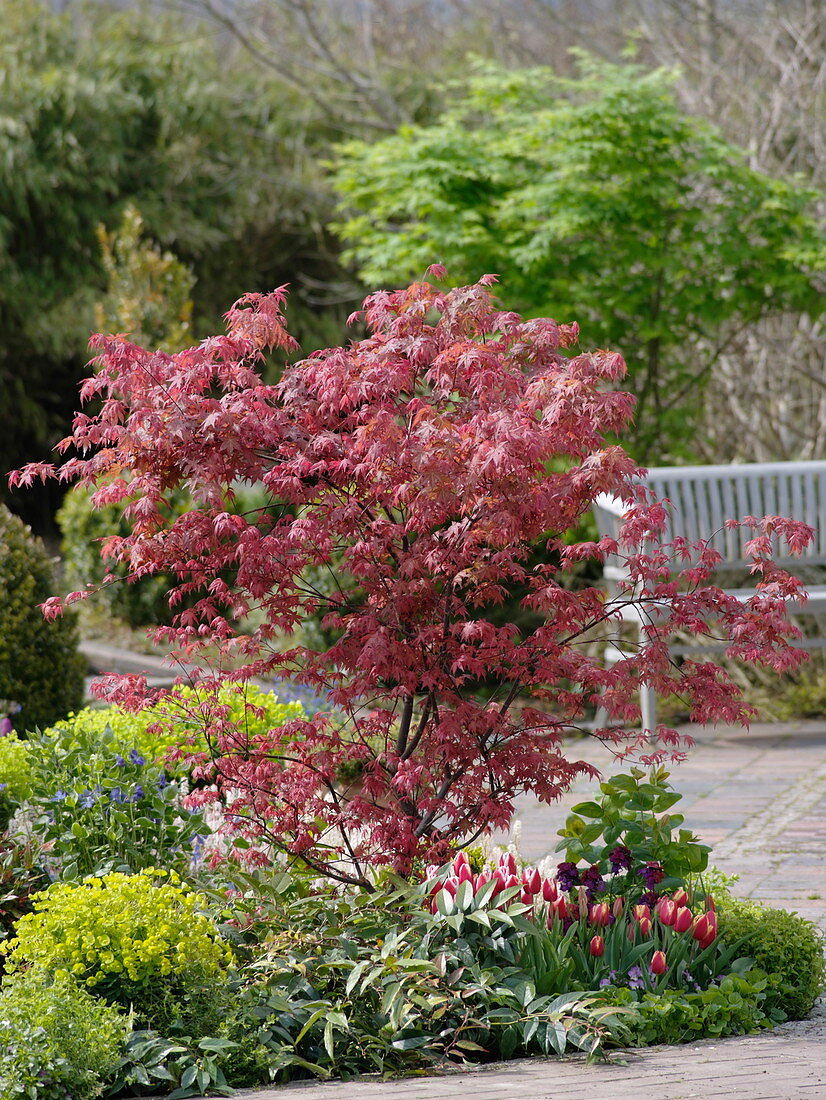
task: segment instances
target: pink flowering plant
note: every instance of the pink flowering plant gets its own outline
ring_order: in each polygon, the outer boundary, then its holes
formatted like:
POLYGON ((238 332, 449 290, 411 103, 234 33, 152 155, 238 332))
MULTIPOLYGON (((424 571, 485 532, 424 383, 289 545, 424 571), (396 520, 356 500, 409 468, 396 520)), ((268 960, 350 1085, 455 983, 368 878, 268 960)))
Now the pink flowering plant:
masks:
MULTIPOLYGON (((476 285, 443 289, 444 270, 434 266, 427 280, 401 290, 372 294, 354 319, 366 327, 366 337, 286 366, 277 385, 264 385, 259 370, 269 349, 295 347, 284 326, 284 291, 244 296, 227 314, 228 332, 175 354, 146 350, 121 335, 94 337, 95 371, 81 387, 89 411, 77 413, 61 466, 33 463, 12 477, 15 486, 50 477, 91 487, 95 506, 124 502, 132 532, 107 539, 102 553, 132 578, 168 575, 175 620, 152 635, 192 665, 207 745, 195 764, 196 803, 220 802, 228 828, 261 851, 279 849, 339 882, 366 884, 383 864, 405 874, 510 821, 515 796, 526 791, 551 802, 592 767, 562 753, 562 738, 600 701, 612 723, 596 734, 654 764, 684 751, 686 740, 661 725, 653 745, 633 732, 640 684, 683 697, 695 722, 744 722, 751 714, 725 670, 710 662, 671 663, 666 642, 674 630, 727 637, 729 654, 784 670, 798 663, 784 601, 800 595, 800 583, 771 560, 775 539, 797 553, 812 535, 805 525, 774 517, 749 519, 755 595, 743 604, 708 583, 718 557, 708 545, 661 544, 666 506, 645 496, 635 462, 612 441, 633 416, 633 397, 617 388, 626 368, 618 352, 580 350, 577 324, 524 318, 498 307, 487 275, 476 285), (251 736, 217 697, 223 679, 290 678, 325 695, 334 708, 251 736), (595 633, 619 631, 623 604, 657 607, 657 622, 637 650, 608 669, 591 643, 595 633), (629 507, 620 538, 582 543, 570 537, 598 494, 616 493, 629 507), (611 553, 627 560, 629 583, 613 600, 599 587, 571 588, 571 573, 611 553), (310 615, 320 620, 331 641, 320 651, 284 643, 310 615), (516 591, 534 618, 528 627, 496 622, 491 613, 516 591), (242 514, 232 507, 237 485, 261 486, 265 503, 242 514), (170 511, 171 496, 185 490, 195 504, 182 515, 170 511), (341 767, 359 770, 361 783, 341 788, 341 767)), ((102 697, 138 709, 158 701, 143 679, 128 677, 99 684, 102 697)), ((61 600, 46 602, 46 616, 60 614, 61 600)))
POLYGON ((496 865, 475 874, 464 852, 460 852, 446 869, 429 868, 430 907, 460 938, 470 930, 488 930, 499 952, 524 971, 535 976, 538 993, 623 986, 636 990, 659 992, 667 988, 701 991, 737 966, 744 968, 747 960, 737 961, 743 942, 723 943, 718 937, 717 916, 712 896, 692 898, 684 888, 662 893, 653 907, 616 894, 612 900, 591 901, 587 887, 580 884, 572 894, 556 875, 547 875, 532 867, 520 869, 512 853, 503 854, 496 865))

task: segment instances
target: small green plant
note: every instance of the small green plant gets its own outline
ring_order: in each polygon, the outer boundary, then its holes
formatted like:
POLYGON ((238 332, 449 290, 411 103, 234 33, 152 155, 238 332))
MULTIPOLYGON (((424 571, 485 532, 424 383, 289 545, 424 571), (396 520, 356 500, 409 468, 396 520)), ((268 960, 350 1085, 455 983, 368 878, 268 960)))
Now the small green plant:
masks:
POLYGON ((211 1036, 196 1040, 166 1038, 153 1031, 134 1031, 129 1039, 110 1086, 109 1095, 133 1094, 136 1087, 143 1091, 147 1086, 158 1092, 171 1090, 170 1097, 178 1098, 211 1095, 234 1095, 233 1085, 259 1084, 265 1080, 263 1072, 250 1081, 234 1072, 242 1045, 232 1040, 211 1036), (232 1084, 227 1080, 226 1072, 230 1073, 232 1084))
POLYGON ((659 1044, 674 1044, 694 1041, 700 1038, 719 1038, 729 1035, 747 1033, 773 1025, 777 1020, 769 1014, 767 1007, 769 980, 760 970, 751 969, 741 974, 733 973, 722 978, 718 984, 701 991, 668 990, 638 993, 629 988, 610 988, 605 991, 606 1003, 632 1010, 625 1019, 627 1030, 626 1045, 638 1047, 659 1044))
POLYGON ((601 796, 574 806, 559 834, 562 839, 556 847, 572 865, 584 860, 603 877, 611 876, 611 891, 630 897, 636 891, 651 890, 654 885, 663 890, 681 886, 692 876, 700 875, 707 867, 710 847, 699 842, 692 832, 683 828, 683 814, 668 812, 682 797, 668 782, 669 772, 660 765, 647 770, 632 767, 629 773, 616 775, 600 784, 601 796))
POLYGON ((233 956, 206 910, 205 899, 181 883, 174 873, 149 868, 136 875, 114 873, 76 883, 55 883, 34 898, 35 911, 19 919, 14 940, 7 946, 9 971, 34 965, 59 978, 72 978, 112 1003, 134 1006, 137 1015, 151 1026, 168 1022, 167 1012, 152 1010, 164 1005, 164 997, 179 1001, 198 991, 224 987, 233 956))
POLYGON ((16 729, 23 731, 49 725, 80 705, 83 697, 85 662, 77 651, 78 638, 75 617, 71 614, 58 620, 46 621, 38 606, 48 599, 54 592, 51 562, 42 544, 32 536, 28 528, 4 506, 0 505, 0 676, 0 698, 15 700, 21 706, 15 720, 16 729))
MULTIPOLYGON (((46 888, 50 880, 45 868, 44 852, 36 841, 25 841, 9 836, 0 839, 0 943, 12 936, 17 922, 23 915, 32 911, 34 895, 46 888)), ((0 974, 3 970, 4 958, 0 953, 0 974)))
POLYGON ((115 1073, 131 1027, 129 1018, 79 986, 68 977, 53 977, 37 969, 31 969, 5 980, 0 996, 0 1095, 5 1100, 89 1100, 101 1095, 104 1083, 115 1073))
POLYGON ((767 1006, 780 1010, 788 1019, 802 1019, 810 1013, 817 998, 823 990, 826 973, 823 933, 811 922, 791 912, 724 895, 719 899, 718 912, 720 934, 730 939, 736 938, 744 942, 743 953, 752 957, 756 966, 769 974, 767 1006))
POLYGON ((50 850, 49 865, 54 877, 75 879, 112 870, 135 871, 158 864, 188 872, 192 863, 199 861, 205 838, 211 832, 201 815, 182 806, 181 783, 170 780, 163 767, 145 759, 136 748, 120 747, 108 725, 96 736, 60 725, 47 731, 30 734, 28 757, 30 772, 29 810, 36 815, 36 828, 50 850))

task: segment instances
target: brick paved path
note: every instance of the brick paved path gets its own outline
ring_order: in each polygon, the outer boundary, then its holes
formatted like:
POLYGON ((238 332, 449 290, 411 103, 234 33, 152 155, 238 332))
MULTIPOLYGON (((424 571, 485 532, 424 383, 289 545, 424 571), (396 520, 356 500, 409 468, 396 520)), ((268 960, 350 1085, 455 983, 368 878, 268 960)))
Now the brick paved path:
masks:
POLYGON ((823 1046, 826 1039, 826 1016, 822 1008, 812 1019, 796 1024, 787 1024, 761 1035, 702 1042, 679 1047, 657 1047, 618 1055, 611 1064, 586 1065, 580 1057, 554 1060, 536 1058, 431 1077, 388 1082, 365 1079, 346 1083, 302 1083, 271 1090, 241 1092, 243 1100, 468 1100, 636 1100, 682 1100, 688 1098, 715 1100, 819 1100, 826 1095, 826 1059, 823 1046))

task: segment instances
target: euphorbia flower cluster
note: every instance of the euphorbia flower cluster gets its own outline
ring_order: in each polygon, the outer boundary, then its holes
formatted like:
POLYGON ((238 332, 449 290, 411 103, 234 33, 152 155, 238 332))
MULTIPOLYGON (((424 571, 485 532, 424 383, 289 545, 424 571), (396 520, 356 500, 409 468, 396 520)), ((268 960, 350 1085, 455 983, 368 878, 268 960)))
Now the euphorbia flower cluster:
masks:
MULTIPOLYGON (((637 723, 639 683, 685 698, 696 721, 744 721, 750 713, 726 672, 708 662, 671 663, 666 642, 674 630, 727 636, 731 653, 785 669, 801 658, 789 645, 783 602, 801 586, 771 562, 771 538, 785 538, 793 553, 807 542, 809 529, 775 517, 752 521, 758 532, 751 549, 759 590, 743 603, 706 583, 718 559, 708 546, 660 546, 667 511, 640 489, 635 461, 610 441, 633 413, 633 398, 616 388, 626 369, 614 351, 580 351, 577 324, 524 318, 496 307, 487 275, 477 285, 446 290, 428 281, 369 296, 360 315, 368 336, 345 347, 326 349, 285 368, 278 386, 263 385, 258 371, 268 349, 293 347, 283 319, 284 291, 243 297, 227 314, 229 332, 173 355, 138 347, 123 336, 95 336, 96 371, 80 392, 96 411, 78 414, 60 451, 76 451, 61 467, 35 463, 13 477, 14 485, 52 477, 93 486, 95 505, 127 500, 132 534, 107 540, 103 553, 128 566, 133 578, 164 573, 173 579, 174 624, 153 636, 176 647, 173 659, 192 663, 209 751, 194 770, 199 800, 218 799, 232 827, 344 881, 370 883, 369 865, 390 864, 403 873, 511 820, 514 796, 525 791, 551 802, 590 766, 562 755, 561 738, 598 701, 625 727, 637 723), (328 695, 334 710, 250 737, 216 699, 221 680, 288 676, 328 695), (584 642, 592 628, 617 629, 627 602, 657 606, 657 625, 636 652, 609 668, 584 642), (567 536, 603 491, 619 495, 630 508, 620 538, 578 544, 567 536), (571 588, 569 571, 610 554, 627 559, 630 584, 614 602, 598 587, 571 588), (309 615, 319 616, 338 637, 323 653, 280 644, 309 615), (533 628, 494 622, 491 611, 516 590, 535 617, 533 628), (268 500, 261 508, 240 516, 232 507, 238 483, 258 484, 268 500), (189 513, 171 520, 166 498, 182 488, 196 501, 189 513), (361 789, 343 791, 336 780, 342 762, 361 766, 361 789), (483 676, 490 690, 483 697, 473 691, 483 676), (320 571, 334 583, 316 584, 320 571)), ((604 728, 598 734, 655 759, 682 746, 674 730, 659 729, 660 748, 626 729, 604 728)), ((145 682, 133 677, 102 684, 102 696, 138 709, 154 699, 145 682)))

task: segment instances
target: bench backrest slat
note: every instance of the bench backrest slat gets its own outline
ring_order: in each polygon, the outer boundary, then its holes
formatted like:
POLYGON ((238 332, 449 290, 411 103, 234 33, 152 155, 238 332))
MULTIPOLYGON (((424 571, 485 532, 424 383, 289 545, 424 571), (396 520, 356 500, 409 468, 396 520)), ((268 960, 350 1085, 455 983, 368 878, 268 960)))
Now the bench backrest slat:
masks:
MULTIPOLYGON (((721 568, 742 568, 749 563, 743 547, 753 534, 750 529, 725 529, 725 519, 747 516, 780 515, 803 521, 816 529, 815 540, 801 558, 791 558, 784 543, 776 549, 778 563, 826 564, 826 461, 811 461, 712 466, 650 468, 644 480, 658 498, 671 500, 672 508, 666 534, 667 541, 678 535, 694 542, 707 538, 724 559, 721 568)), ((615 535, 619 521, 618 502, 603 497, 594 508, 601 533, 615 535)))

